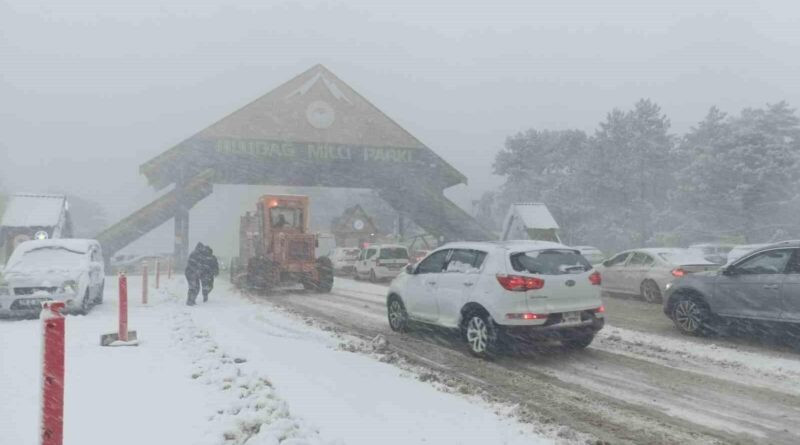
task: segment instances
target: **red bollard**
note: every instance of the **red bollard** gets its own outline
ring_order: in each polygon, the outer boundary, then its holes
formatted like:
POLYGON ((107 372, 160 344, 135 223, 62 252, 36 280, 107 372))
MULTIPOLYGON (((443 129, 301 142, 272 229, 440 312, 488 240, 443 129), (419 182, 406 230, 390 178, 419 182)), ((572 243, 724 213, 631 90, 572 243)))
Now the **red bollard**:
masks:
POLYGON ((119 277, 119 316, 118 335, 117 339, 121 341, 128 341, 127 318, 127 276, 122 272, 119 277))
POLYGON ((148 271, 147 264, 145 263, 143 264, 142 279, 142 304, 146 305, 148 302, 148 271))
POLYGON ((43 322, 43 363, 42 396, 41 445, 61 445, 63 441, 63 414, 65 359, 64 355, 65 343, 65 317, 59 312, 65 307, 65 303, 55 301, 44 303, 40 317, 43 322))
POLYGON ((118 329, 117 333, 101 334, 100 341, 101 346, 138 346, 137 331, 128 331, 128 305, 127 282, 127 276, 123 273, 119 273, 119 310, 118 329))
POLYGON ((155 288, 159 290, 160 284, 160 265, 158 259, 156 259, 155 262, 155 288))

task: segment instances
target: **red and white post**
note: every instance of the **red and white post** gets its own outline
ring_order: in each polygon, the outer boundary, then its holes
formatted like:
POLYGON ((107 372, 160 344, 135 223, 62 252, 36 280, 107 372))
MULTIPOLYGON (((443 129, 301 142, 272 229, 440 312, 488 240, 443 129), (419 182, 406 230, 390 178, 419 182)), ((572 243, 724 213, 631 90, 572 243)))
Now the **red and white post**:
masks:
POLYGON ((158 259, 156 259, 155 262, 155 288, 159 290, 160 284, 160 264, 158 259))
POLYGON ((125 342, 128 342, 128 331, 127 308, 128 304, 127 291, 127 276, 122 272, 119 276, 119 307, 118 336, 118 340, 125 342))
POLYGON ((145 305, 148 303, 148 271, 147 262, 143 263, 142 276, 142 304, 145 305))
POLYGON ((119 310, 118 319, 118 329, 116 333, 102 334, 100 340, 101 346, 138 346, 137 331, 128 331, 128 303, 127 278, 124 272, 119 273, 119 293, 118 306, 119 310))
POLYGON ((40 317, 43 322, 43 359, 42 392, 41 445, 63 445, 63 415, 65 360, 64 354, 65 346, 65 318, 60 312, 66 305, 62 302, 45 302, 40 317))

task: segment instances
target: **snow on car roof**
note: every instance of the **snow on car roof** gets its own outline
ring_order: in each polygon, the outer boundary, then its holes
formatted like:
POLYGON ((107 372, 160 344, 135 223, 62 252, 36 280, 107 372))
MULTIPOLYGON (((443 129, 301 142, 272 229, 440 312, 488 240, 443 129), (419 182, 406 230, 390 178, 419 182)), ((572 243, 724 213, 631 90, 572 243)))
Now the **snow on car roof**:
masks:
POLYGON ((49 195, 19 194, 11 196, 8 202, 0 225, 8 227, 48 227, 57 226, 60 222, 66 206, 66 197, 62 195, 49 195))
POLYGON ((48 239, 46 240, 30 240, 19 244, 15 249, 14 254, 18 252, 22 254, 38 248, 59 247, 74 251, 87 253, 91 247, 99 245, 98 241, 90 239, 48 239))

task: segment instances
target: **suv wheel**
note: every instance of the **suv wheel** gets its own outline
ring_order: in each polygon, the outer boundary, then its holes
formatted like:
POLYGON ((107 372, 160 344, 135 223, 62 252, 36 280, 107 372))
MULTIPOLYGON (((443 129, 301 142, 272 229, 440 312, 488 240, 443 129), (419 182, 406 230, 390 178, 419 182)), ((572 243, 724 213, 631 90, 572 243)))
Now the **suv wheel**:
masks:
POLYGON ((710 311, 707 305, 703 302, 689 295, 681 295, 672 307, 672 318, 677 329, 683 334, 697 336, 703 335, 707 332, 707 328, 710 318, 710 311))
POLYGON ((497 341, 497 334, 496 329, 490 317, 486 313, 476 311, 469 314, 465 318, 463 330, 463 334, 471 354, 477 357, 484 358, 489 358, 493 356, 495 352, 497 341))
POLYGON ((407 332, 408 328, 408 316, 405 308, 401 300, 397 297, 392 297, 387 306, 388 318, 391 329, 396 332, 407 332))
POLYGON ((373 283, 375 283, 377 282, 377 278, 374 269, 371 269, 370 272, 369 277, 369 281, 373 283))
POLYGON ((662 300, 662 295, 657 283, 651 280, 645 280, 640 287, 640 294, 644 300, 650 303, 660 303, 662 300))

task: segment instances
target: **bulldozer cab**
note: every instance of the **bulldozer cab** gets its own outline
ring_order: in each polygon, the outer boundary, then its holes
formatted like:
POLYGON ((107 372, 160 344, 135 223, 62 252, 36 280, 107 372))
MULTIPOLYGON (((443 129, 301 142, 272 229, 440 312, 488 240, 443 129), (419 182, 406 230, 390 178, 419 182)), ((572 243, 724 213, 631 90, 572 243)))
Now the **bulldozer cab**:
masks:
POLYGON ((291 260, 314 260, 313 251, 307 252, 294 252, 299 248, 304 251, 314 247, 316 243, 316 237, 308 232, 309 199, 305 196, 287 195, 265 195, 260 198, 258 205, 258 210, 260 214, 261 231, 264 235, 262 240, 261 253, 268 256, 285 258, 285 250, 292 250, 291 260))
POLYGON ((309 202, 308 197, 304 196, 284 195, 267 195, 261 197, 259 203, 259 211, 262 212, 263 232, 271 235, 278 232, 293 233, 308 233, 308 214, 309 202))

